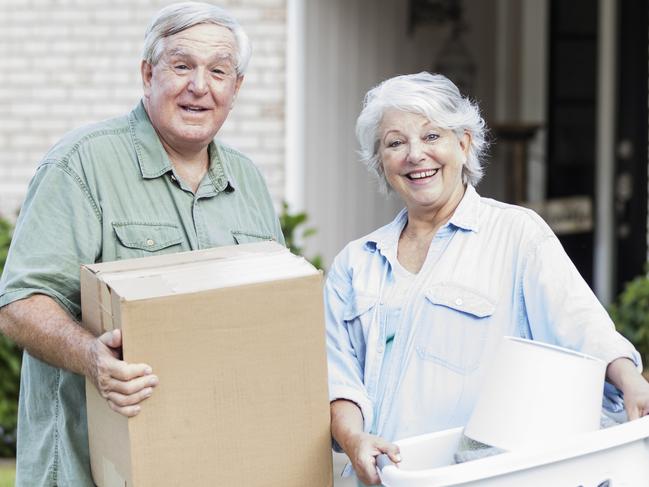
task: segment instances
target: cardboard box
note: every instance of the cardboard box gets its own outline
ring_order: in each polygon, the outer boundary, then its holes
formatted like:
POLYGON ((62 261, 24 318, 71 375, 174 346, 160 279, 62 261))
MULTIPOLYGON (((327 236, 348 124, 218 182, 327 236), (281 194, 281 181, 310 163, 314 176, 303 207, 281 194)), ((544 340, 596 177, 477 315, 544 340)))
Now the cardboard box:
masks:
POLYGON ((112 411, 90 382, 86 386, 91 463, 94 480, 99 487, 224 486, 322 487, 332 485, 331 448, 321 273, 277 243, 266 242, 83 266, 81 276, 83 324, 96 335, 117 327, 122 329, 124 361, 150 364, 161 381, 136 417, 128 419, 112 411))

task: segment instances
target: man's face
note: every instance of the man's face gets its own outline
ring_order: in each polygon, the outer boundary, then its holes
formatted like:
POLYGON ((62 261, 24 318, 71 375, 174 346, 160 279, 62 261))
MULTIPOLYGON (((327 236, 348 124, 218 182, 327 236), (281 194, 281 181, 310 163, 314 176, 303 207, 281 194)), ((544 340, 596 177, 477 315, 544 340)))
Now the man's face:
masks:
POLYGON ((237 76, 235 63, 236 41, 229 29, 211 24, 200 24, 162 40, 164 50, 159 62, 153 66, 143 60, 141 69, 144 87, 144 103, 153 125, 166 149, 179 153, 198 152, 205 148, 215 136, 227 117, 243 79, 237 76))

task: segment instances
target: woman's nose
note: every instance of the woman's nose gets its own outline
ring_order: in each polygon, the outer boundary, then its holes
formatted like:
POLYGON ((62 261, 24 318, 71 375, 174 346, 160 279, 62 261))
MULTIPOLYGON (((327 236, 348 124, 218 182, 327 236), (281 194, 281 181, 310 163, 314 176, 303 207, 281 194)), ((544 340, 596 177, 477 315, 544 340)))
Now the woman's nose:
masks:
POLYGON ((416 164, 421 163, 425 156, 425 148, 422 142, 418 140, 414 140, 409 145, 409 149, 407 158, 407 162, 412 164, 416 164))

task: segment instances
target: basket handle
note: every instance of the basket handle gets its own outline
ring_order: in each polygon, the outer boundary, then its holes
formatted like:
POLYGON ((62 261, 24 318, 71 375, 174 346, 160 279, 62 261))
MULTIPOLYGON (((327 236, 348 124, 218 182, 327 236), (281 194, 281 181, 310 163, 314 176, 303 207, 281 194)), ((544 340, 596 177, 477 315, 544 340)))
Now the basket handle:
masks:
POLYGON ((392 462, 387 454, 381 454, 376 457, 376 465, 378 470, 382 470, 387 466, 394 465, 394 463, 392 462))

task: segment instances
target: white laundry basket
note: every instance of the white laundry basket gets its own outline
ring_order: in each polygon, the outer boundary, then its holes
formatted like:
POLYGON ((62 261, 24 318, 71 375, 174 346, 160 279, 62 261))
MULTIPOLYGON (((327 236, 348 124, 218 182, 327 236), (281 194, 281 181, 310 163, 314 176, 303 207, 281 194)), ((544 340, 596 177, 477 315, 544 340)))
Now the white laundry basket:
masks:
POLYGON ((384 454, 378 458, 379 473, 384 486, 391 487, 593 487, 649 487, 649 416, 638 420, 605 429, 587 433, 562 441, 554 447, 534 448, 505 453, 456 465, 453 458, 462 435, 462 427, 396 441, 401 450, 402 463, 396 468, 384 454))

